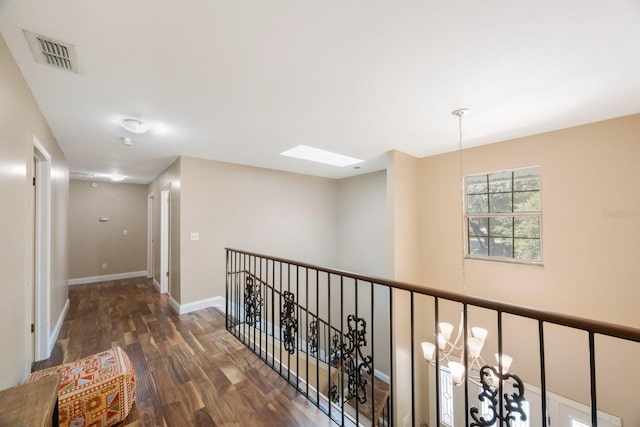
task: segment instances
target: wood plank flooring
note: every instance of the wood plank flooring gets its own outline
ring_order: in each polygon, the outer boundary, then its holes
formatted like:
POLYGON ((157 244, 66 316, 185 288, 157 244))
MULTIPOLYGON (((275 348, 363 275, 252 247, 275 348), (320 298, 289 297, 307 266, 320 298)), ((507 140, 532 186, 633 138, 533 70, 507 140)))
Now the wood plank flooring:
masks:
POLYGON ((34 364, 36 370, 81 358, 117 345, 124 349, 134 364, 138 380, 136 402, 129 416, 120 426, 328 426, 334 425, 325 414, 310 403, 291 386, 225 330, 223 314, 211 308, 179 316, 170 308, 167 296, 159 294, 145 277, 69 287, 70 306, 51 358, 34 364))

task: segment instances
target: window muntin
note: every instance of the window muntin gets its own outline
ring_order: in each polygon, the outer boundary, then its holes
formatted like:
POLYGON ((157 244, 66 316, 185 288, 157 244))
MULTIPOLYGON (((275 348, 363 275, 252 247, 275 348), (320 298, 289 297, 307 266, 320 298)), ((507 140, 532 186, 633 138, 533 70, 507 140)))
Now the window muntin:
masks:
POLYGON ((540 167, 502 171, 465 177, 466 256, 473 258, 489 258, 499 260, 508 260, 538 263, 542 262, 541 225, 540 167))

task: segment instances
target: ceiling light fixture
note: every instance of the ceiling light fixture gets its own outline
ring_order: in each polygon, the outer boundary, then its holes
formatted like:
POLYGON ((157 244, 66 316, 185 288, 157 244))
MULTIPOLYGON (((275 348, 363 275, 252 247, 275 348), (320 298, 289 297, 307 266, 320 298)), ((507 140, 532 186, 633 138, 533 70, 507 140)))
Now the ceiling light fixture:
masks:
MULTIPOLYGON (((458 386, 464 382, 465 376, 467 370, 464 365, 464 348, 465 336, 463 329, 464 317, 462 312, 455 339, 452 341, 452 333, 454 329, 454 325, 444 322, 438 324, 437 346, 439 350, 438 357, 440 365, 447 365, 451 373, 453 383, 458 386)), ((469 372, 468 380, 479 386, 481 385, 481 371, 486 364, 481 355, 488 333, 486 329, 479 327, 471 327, 466 334, 469 372)), ((513 359, 504 353, 500 354, 496 353, 495 356, 497 365, 493 366, 496 375, 491 376, 492 382, 496 388, 500 379, 497 373, 501 371, 504 377, 509 372, 513 359)), ((436 366, 436 345, 430 342, 421 342, 424 357, 431 366, 436 366)), ((511 378, 516 376, 510 373, 511 378)))
POLYGON ((130 118, 126 118, 121 120, 121 126, 125 129, 133 133, 140 134, 147 132, 151 126, 149 124, 138 119, 130 118))
POLYGON ((123 145, 128 146, 128 147, 133 145, 133 141, 128 137, 121 137, 121 138, 123 145))
POLYGON ((352 165, 363 162, 363 160, 336 153, 303 145, 300 145, 289 150, 279 153, 285 156, 297 158, 335 166, 343 167, 352 165))
MULTIPOLYGON (((451 376, 452 383, 457 386, 464 384, 466 380, 481 387, 485 391, 492 393, 496 390, 503 391, 506 381, 513 382, 514 386, 522 387, 522 381, 518 376, 510 372, 513 358, 505 354, 499 346, 499 352, 494 354, 496 365, 486 363, 481 355, 489 331, 481 327, 468 327, 468 322, 466 305, 461 312, 456 335, 454 339, 452 335, 455 328, 453 324, 443 322, 439 322, 434 342, 426 341, 421 343, 424 358, 429 365, 441 367, 446 365, 451 376)), ((462 119, 470 110, 464 108, 455 110, 451 114, 458 118, 458 149, 460 182, 463 178, 462 119)), ((466 277, 464 259, 464 254, 461 259, 462 283, 463 294, 467 295, 466 277)), ((466 225, 463 212, 461 210, 463 229, 466 225)), ((501 327, 499 323, 497 332, 501 334, 501 327)), ((475 414, 471 411, 472 417, 478 422, 475 414)), ((463 231, 461 239, 465 240, 463 231)))
POLYGON ((70 172, 69 173, 69 177, 70 179, 79 180, 90 180, 96 178, 95 174, 80 172, 72 171, 70 172))

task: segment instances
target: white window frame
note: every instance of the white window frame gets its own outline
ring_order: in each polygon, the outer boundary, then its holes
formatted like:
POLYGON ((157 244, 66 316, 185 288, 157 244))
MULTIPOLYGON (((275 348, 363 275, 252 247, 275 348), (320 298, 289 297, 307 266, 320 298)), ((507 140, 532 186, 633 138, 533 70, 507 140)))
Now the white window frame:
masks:
POLYGON ((440 404, 441 426, 451 427, 455 427, 454 394, 454 387, 451 374, 448 368, 441 366, 440 369, 440 404))
MULTIPOLYGON (((463 235, 464 233, 463 255, 465 259, 488 261, 495 262, 521 264, 536 266, 543 266, 543 226, 542 203, 542 188, 541 181, 539 190, 540 198, 540 211, 493 213, 489 212, 483 213, 467 213, 467 204, 467 178, 478 176, 487 176, 493 174, 505 172, 513 172, 521 170, 537 168, 540 181, 542 176, 541 170, 541 166, 537 165, 525 167, 492 171, 480 173, 470 174, 463 177, 462 181, 463 213, 463 235), (470 254, 469 243, 469 218, 521 218, 523 217, 535 217, 539 219, 539 228, 540 260, 530 260, 497 256, 470 254)), ((489 242, 489 236, 486 241, 489 242)), ((515 254, 515 246, 513 249, 515 254)), ((513 187, 511 192, 513 193, 513 187)))

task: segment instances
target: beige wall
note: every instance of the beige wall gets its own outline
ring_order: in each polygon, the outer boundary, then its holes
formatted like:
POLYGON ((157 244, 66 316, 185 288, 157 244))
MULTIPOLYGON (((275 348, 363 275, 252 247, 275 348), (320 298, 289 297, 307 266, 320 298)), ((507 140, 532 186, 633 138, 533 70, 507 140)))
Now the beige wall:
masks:
MULTIPOLYGON (((640 254, 640 199, 637 195, 640 178, 640 114, 466 150, 463 154, 463 175, 537 165, 541 167, 543 234, 543 267, 465 260, 466 285, 470 294, 612 322, 640 327, 640 313, 632 302, 640 300, 640 289, 637 285, 640 269, 637 259, 640 254), (608 211, 627 212, 618 216, 609 216, 608 211)), ((422 258, 430 261, 421 263, 421 282, 433 286, 462 292, 461 184, 458 153, 423 158, 420 162, 420 207, 422 258)))
MULTIPOLYGON (((400 281, 414 283, 419 282, 421 267, 418 199, 420 190, 419 173, 419 159, 398 151, 389 151, 387 155, 387 231, 388 273, 390 278, 400 281)), ((405 292, 394 290, 392 301, 394 316, 392 324, 393 330, 394 364, 393 387, 398 390, 411 390, 412 379, 411 374, 411 345, 410 332, 411 324, 409 295, 405 292)), ((411 399, 397 393, 394 397, 395 413, 395 424, 404 426, 404 422, 411 413, 411 399)), ((425 419, 419 413, 417 419, 425 419)))
POLYGON ((419 176, 419 159, 395 150, 387 153, 387 195, 388 269, 389 276, 396 280, 414 283, 420 281, 420 269, 421 261, 419 251, 420 240, 419 227, 420 223, 418 205, 420 187, 419 176))
POLYGON ((387 254, 386 175, 386 170, 338 180, 338 267, 346 270, 375 276, 388 277, 387 254))
MULTIPOLYGON (((345 270, 382 278, 388 278, 387 249, 387 193, 386 189, 387 181, 386 170, 338 180, 338 268, 345 270)), ((345 280, 344 298, 339 298, 338 292, 334 293, 335 301, 332 305, 332 319, 340 319, 340 300, 342 300, 345 315, 358 312, 358 316, 365 319, 367 327, 367 345, 364 350, 364 354, 371 354, 371 342, 376 347, 373 351, 375 355, 374 366, 377 371, 390 375, 389 341, 384 338, 389 336, 389 289, 383 286, 374 286, 372 295, 370 284, 365 282, 359 282, 357 312, 355 307, 354 280, 345 280), (373 314, 371 307, 371 298, 373 294, 374 305, 373 314), (371 339, 372 331, 378 339, 371 339)))
POLYGON ((181 303, 187 303, 225 294, 225 246, 324 265, 337 265, 337 182, 332 179, 321 178, 193 158, 181 157, 182 192, 181 197, 181 303), (190 232, 198 232, 200 240, 190 241, 190 232))
POLYGON ((33 282, 33 202, 31 179, 33 175, 33 139, 35 135, 51 157, 51 241, 49 307, 45 307, 46 322, 51 332, 60 316, 67 298, 67 220, 68 198, 68 168, 67 163, 2 37, 0 37, 0 133, 0 198, 2 202, 0 228, 0 271, 2 296, 0 303, 0 339, 4 347, 0 354, 0 389, 15 385, 24 380, 30 369, 30 337, 29 330, 33 282))
POLYGON ((160 229, 161 211, 161 196, 163 190, 168 190, 170 197, 170 213, 169 217, 170 225, 170 245, 169 249, 170 259, 169 293, 174 300, 181 302, 180 288, 181 270, 181 243, 180 239, 181 221, 181 160, 179 157, 148 186, 148 194, 153 200, 153 218, 152 222, 153 228, 153 280, 159 287, 161 273, 160 269, 161 247, 160 229))
POLYGON ((69 275, 71 279, 122 273, 145 271, 147 267, 146 247, 147 243, 147 201, 148 185, 101 182, 96 183, 97 187, 93 188, 90 181, 70 180, 69 199, 70 212, 69 235, 69 275), (99 222, 99 217, 109 217, 109 222, 99 222), (102 269, 102 263, 107 263, 107 269, 102 269), (122 235, 125 229, 128 235, 122 235))
MULTIPOLYGON (((456 152, 419 160, 419 202, 420 283, 436 287, 488 298, 632 326, 640 328, 640 313, 637 308, 640 292, 637 281, 640 276, 640 246, 640 199, 637 194, 640 177, 640 114, 465 150, 462 154, 462 175, 532 166, 541 166, 543 233, 543 267, 472 260, 462 260, 462 237, 460 156, 456 152)), ((599 339, 598 351, 599 407, 624 418, 624 425, 640 425, 640 415, 632 397, 639 388, 640 377, 633 371, 626 380, 615 360, 637 360, 640 345, 614 343, 606 339, 599 339)), ((575 334, 549 326, 546 347, 548 354, 548 386, 553 392, 586 403, 589 395, 587 339, 585 334, 575 334)), ((507 316, 505 320, 505 351, 517 357, 514 367, 528 383, 537 384, 537 348, 536 326, 507 316)), ((485 355, 488 361, 497 349, 495 338, 495 316, 472 309, 475 320, 494 332, 485 355)), ((441 310, 447 320, 457 325, 460 307, 441 310)), ((427 331, 422 336, 434 336, 427 331)))

